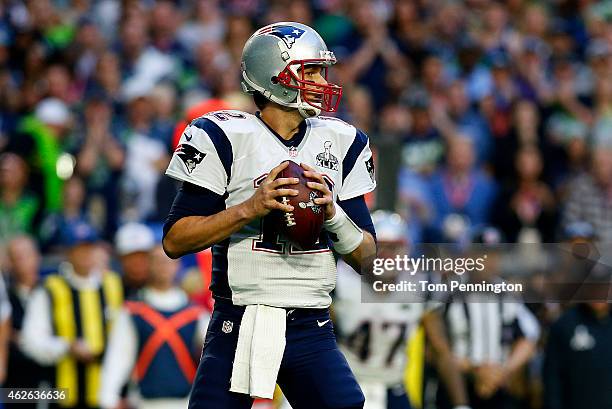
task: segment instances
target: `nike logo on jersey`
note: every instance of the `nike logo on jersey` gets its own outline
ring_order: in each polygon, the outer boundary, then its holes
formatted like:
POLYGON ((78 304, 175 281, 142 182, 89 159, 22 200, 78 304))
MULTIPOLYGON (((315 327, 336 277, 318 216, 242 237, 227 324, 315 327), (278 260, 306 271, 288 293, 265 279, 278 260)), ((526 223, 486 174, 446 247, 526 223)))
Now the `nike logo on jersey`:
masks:
POLYGON ((318 320, 317 321, 318 326, 321 327, 322 327, 330 321, 330 319, 323 321, 322 322, 318 320))

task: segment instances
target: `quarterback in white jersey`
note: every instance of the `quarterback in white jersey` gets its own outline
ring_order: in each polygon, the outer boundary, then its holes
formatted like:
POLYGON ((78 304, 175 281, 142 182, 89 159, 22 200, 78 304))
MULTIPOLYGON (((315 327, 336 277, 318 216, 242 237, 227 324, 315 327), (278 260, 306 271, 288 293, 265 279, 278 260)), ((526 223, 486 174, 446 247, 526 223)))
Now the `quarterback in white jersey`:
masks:
MULTIPOLYGON (((410 409, 410 404, 404 388, 404 381, 407 362, 407 342, 412 336, 415 348, 411 348, 413 370, 408 371, 409 376, 415 376, 408 382, 416 382, 415 388, 421 389, 423 356, 425 335, 435 351, 438 367, 447 367, 441 372, 455 404, 459 406, 466 403, 465 392, 461 385, 459 368, 453 363, 451 351, 443 331, 439 313, 442 308, 442 301, 430 293, 412 295, 408 303, 405 294, 398 292, 375 293, 371 286, 361 280, 351 267, 341 261, 338 266, 338 284, 335 294, 333 308, 340 346, 361 386, 366 398, 365 409, 410 409), (363 297, 367 297, 369 302, 363 302, 363 297)), ((405 242, 406 227, 400 215, 378 209, 372 216, 376 232, 380 258, 392 258, 407 254, 408 249, 405 242)), ((424 273, 398 275, 393 271, 385 271, 384 275, 377 278, 386 278, 390 282, 410 281, 417 282, 426 278, 424 273)), ((419 401, 417 392, 412 398, 419 401)))
POLYGON ((215 305, 190 399, 190 409, 250 409, 254 397, 271 398, 277 382, 295 409, 357 409, 363 407, 364 397, 346 361, 336 344, 329 315, 330 295, 336 281, 335 252, 359 271, 376 255, 375 233, 363 195, 375 189, 374 167, 367 135, 341 120, 318 116, 322 111, 335 112, 343 89, 327 81, 327 69, 337 61, 319 35, 311 28, 300 23, 284 22, 263 27, 252 35, 245 45, 241 63, 243 89, 252 95, 260 111, 256 115, 232 110, 211 113, 194 121, 186 128, 166 173, 182 183, 164 227, 164 248, 169 256, 177 257, 212 246, 213 272, 211 284, 215 305), (311 248, 298 248, 278 233, 268 216, 271 211, 293 211, 292 205, 281 202, 279 198, 298 194, 292 185, 299 182, 297 178, 277 178, 289 159, 302 165, 309 187, 321 193, 313 202, 324 210, 323 230, 318 242, 311 248))
MULTIPOLYGON (((192 122, 183 135, 166 173, 172 177, 205 188, 220 195, 226 195, 225 204, 228 208, 246 202, 269 174, 270 170, 287 160, 309 165, 321 174, 330 190, 334 201, 351 199, 372 191, 375 185, 371 171, 372 155, 365 134, 341 120, 327 117, 306 118, 292 140, 300 139, 299 143, 289 146, 257 115, 234 111, 222 111, 209 114, 192 122)), ((326 241, 320 240, 320 245, 310 249, 301 249, 277 236, 272 223, 266 217, 254 219, 231 235, 227 244, 228 279, 233 302, 238 305, 263 304, 281 307, 327 308, 331 301, 329 294, 335 287, 336 274, 335 261, 326 241), (296 286, 297 277, 302 281, 296 286)))

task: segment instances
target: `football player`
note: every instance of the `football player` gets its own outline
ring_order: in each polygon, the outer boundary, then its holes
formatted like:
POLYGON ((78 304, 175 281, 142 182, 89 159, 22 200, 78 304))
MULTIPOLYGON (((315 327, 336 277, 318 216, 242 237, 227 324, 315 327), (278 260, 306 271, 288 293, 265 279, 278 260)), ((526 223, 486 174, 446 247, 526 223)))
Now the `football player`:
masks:
MULTIPOLYGON (((411 389, 411 397, 415 406, 421 406, 422 375, 425 337, 435 353, 437 367, 457 408, 465 408, 467 398, 458 366, 453 361, 451 350, 445 336, 439 312, 442 306, 441 300, 436 300, 433 294, 416 294, 413 299, 408 299, 406 293, 374 292, 371 286, 362 284, 360 277, 345 263, 341 261, 338 266, 338 282, 333 305, 340 345, 366 396, 365 409, 411 409, 410 403, 404 387, 406 364, 406 343, 411 339, 408 367, 408 384, 411 389), (361 302, 364 295, 373 302, 361 302)), ((390 259, 408 254, 409 249, 406 240, 406 225, 398 214, 378 209, 371 217, 377 234, 378 258, 390 259)), ((405 281, 417 282, 426 278, 421 271, 411 277, 409 272, 386 271, 375 279, 391 283, 405 281)))
POLYGON ((374 166, 367 136, 355 127, 335 118, 319 116, 320 112, 336 112, 342 92, 341 86, 328 82, 327 71, 337 61, 317 32, 302 23, 284 22, 262 27, 252 35, 244 46, 241 64, 243 90, 252 94, 259 111, 255 114, 229 110, 210 113, 193 121, 184 132, 166 173, 183 182, 164 226, 164 247, 168 255, 175 258, 213 246, 213 269, 211 287, 215 303, 189 405, 191 409, 239 409, 251 407, 253 397, 271 398, 276 381, 294 409, 363 408, 364 397, 344 357, 337 347, 329 314, 330 294, 336 283, 336 263, 330 247, 359 272, 376 255, 375 232, 363 196, 375 188, 374 166), (294 178, 276 178, 289 160, 303 165, 309 186, 321 194, 314 202, 325 215, 324 229, 317 244, 311 248, 300 248, 285 240, 272 223, 271 211, 289 212, 294 209, 279 198, 297 194, 294 178))

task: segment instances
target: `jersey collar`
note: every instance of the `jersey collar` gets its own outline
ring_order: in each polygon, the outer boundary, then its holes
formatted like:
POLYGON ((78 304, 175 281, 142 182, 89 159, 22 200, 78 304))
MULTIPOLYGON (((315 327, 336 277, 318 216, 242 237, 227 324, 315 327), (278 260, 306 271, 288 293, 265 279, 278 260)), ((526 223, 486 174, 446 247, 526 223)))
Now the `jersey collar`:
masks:
POLYGON ((293 135, 291 139, 288 140, 283 138, 264 121, 263 120, 259 111, 255 114, 258 119, 281 143, 287 147, 298 147, 301 143, 305 137, 308 126, 308 122, 305 118, 300 124, 297 133, 293 135))

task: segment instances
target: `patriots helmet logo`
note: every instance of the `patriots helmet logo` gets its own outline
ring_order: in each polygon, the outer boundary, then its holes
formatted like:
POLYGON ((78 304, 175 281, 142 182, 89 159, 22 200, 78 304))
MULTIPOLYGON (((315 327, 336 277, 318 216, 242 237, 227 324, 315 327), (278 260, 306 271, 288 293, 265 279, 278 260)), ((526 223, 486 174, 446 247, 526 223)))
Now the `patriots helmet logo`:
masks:
POLYGON ((206 155, 206 153, 201 152, 193 146, 188 144, 181 144, 176 148, 175 152, 177 155, 184 163, 189 174, 191 174, 198 164, 200 164, 206 155))
POLYGON ((272 35, 277 37, 284 41, 287 47, 291 48, 295 41, 301 37, 305 32, 305 30, 298 28, 294 26, 284 25, 274 25, 276 26, 267 27, 263 29, 259 32, 259 35, 272 35))

